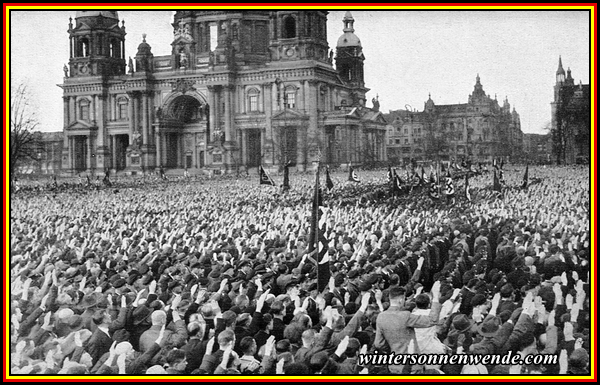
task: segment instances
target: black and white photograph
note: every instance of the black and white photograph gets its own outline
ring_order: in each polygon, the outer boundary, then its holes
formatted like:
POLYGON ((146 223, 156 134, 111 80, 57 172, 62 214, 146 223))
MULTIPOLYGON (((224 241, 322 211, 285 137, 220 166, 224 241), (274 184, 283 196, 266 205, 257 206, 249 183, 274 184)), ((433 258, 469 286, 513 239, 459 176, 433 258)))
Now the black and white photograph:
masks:
POLYGON ((123 380, 128 378, 264 380, 353 378, 396 381, 424 378, 462 378, 466 380, 558 378, 573 382, 596 378, 594 225, 595 119, 591 119, 596 67, 595 42, 596 6, 405 6, 312 5, 276 4, 243 8, 223 5, 103 6, 86 3, 45 7, 30 5, 5 7, 5 77, 10 119, 4 138, 10 140, 5 171, 5 251, 5 322, 5 380, 123 380))

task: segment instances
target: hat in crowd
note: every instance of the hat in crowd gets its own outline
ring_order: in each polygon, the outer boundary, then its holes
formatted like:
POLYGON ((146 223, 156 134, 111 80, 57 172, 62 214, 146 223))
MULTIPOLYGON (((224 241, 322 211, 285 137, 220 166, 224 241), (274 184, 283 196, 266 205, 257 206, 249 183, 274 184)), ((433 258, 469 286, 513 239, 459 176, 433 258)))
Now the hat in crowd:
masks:
POLYGON ((114 280, 112 284, 114 288, 118 288, 117 289, 122 287, 126 284, 126 280, 122 278, 117 278, 119 279, 114 280))
POLYGON ((569 358, 569 366, 575 368, 582 369, 586 368, 590 360, 588 352, 584 348, 579 348, 574 350, 571 354, 569 358))
POLYGON ((154 309, 148 306, 139 306, 133 310, 133 324, 135 325, 139 325, 145 322, 150 316, 154 310, 154 309))
POLYGON ((98 293, 93 292, 95 293, 91 293, 84 296, 81 302, 81 306, 84 308, 90 308, 98 305, 98 299, 96 295, 94 295, 98 293))
POLYGON ((349 279, 353 279, 359 276, 359 271, 357 270, 352 270, 348 272, 347 276, 349 279))
POLYGON ((57 316, 59 320, 64 321, 68 320, 70 317, 74 315, 74 313, 72 309, 66 308, 62 308, 64 309, 61 309, 56 312, 56 316, 57 316))
POLYGON ((254 273, 257 274, 263 274, 267 272, 266 269, 266 265, 264 264, 258 264, 254 269, 254 273))
POLYGON ((469 330, 475 324, 474 320, 470 319, 464 314, 459 314, 453 318, 452 322, 453 328, 459 332, 459 333, 463 333, 469 330))
POLYGON ((82 319, 80 315, 73 315, 68 318, 68 324, 71 329, 75 329, 79 328, 82 324, 82 319))
POLYGON ((471 306, 474 307, 482 305, 486 303, 487 302, 486 297, 485 295, 481 294, 475 294, 471 300, 471 306))
POLYGON ((479 326, 478 329, 479 334, 485 337, 493 337, 500 328, 501 320, 498 316, 489 316, 489 314, 479 326))
POLYGON ((513 284, 508 283, 504 285, 503 285, 501 289, 500 290, 501 297, 506 298, 513 294, 514 289, 512 285, 513 284))
POLYGON ((298 280, 290 276, 291 277, 285 277, 285 278, 282 282, 281 286, 282 286, 284 291, 287 291, 288 287, 293 286, 298 284, 298 280))

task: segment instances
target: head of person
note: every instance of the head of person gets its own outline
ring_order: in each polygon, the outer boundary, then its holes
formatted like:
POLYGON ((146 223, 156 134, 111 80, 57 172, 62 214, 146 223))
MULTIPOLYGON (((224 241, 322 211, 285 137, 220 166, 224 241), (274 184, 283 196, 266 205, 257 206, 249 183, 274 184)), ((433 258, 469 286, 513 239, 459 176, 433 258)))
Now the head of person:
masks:
POLYGON ((167 316, 165 312, 162 310, 157 310, 152 312, 151 317, 151 322, 153 326, 161 326, 165 325, 167 320, 167 316))
POLYGON ((233 346, 235 342, 235 335, 233 331, 228 329, 226 329, 219 333, 219 334, 217 338, 217 341, 221 350, 226 350, 228 346, 233 346))
POLYGON ((240 349, 244 355, 253 356, 256 354, 257 350, 257 345, 256 341, 253 337, 247 336, 240 341, 240 349))
POLYGON ((391 287, 389 292, 389 296, 390 306, 403 306, 405 301, 405 295, 406 291, 403 287, 397 286, 395 287, 391 287))
POLYGON ((316 333, 314 329, 306 329, 302 334, 302 338, 301 336, 303 346, 309 348, 313 346, 315 339, 316 333))
POLYGON ((430 300, 429 296, 426 294, 422 293, 417 296, 415 300, 416 306, 419 309, 428 309, 429 306, 431 301, 430 300))
POLYGON ((167 353, 166 360, 169 367, 177 371, 182 372, 184 371, 187 365, 187 361, 185 351, 181 349, 173 349, 167 353))

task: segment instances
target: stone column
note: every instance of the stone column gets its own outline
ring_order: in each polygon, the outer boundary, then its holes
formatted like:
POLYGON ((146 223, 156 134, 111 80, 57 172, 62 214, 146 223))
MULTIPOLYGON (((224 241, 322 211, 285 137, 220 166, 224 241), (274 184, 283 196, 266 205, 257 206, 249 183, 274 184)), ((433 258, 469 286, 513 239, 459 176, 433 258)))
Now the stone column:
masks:
POLYGON ((134 132, 139 132, 140 128, 139 126, 140 124, 140 114, 139 101, 138 97, 139 95, 140 94, 136 93, 133 99, 133 109, 134 123, 133 128, 134 126, 134 132))
POLYGON ((116 139, 116 135, 112 135, 111 137, 112 139, 111 143, 112 143, 111 151, 112 159, 112 169, 115 170, 116 170, 117 164, 117 157, 116 159, 117 154, 116 149, 117 151, 116 139))
POLYGON ((248 131, 246 130, 242 130, 241 133, 241 139, 240 158, 240 162, 242 166, 246 166, 248 161, 247 156, 247 141, 248 131))
POLYGON ((90 119, 92 123, 92 124, 96 122, 96 109, 95 100, 96 96, 94 95, 91 96, 92 99, 90 103, 90 119))
POLYGON ((264 102, 265 124, 264 131, 263 133, 261 129, 261 152, 265 155, 263 159, 265 163, 272 163, 273 156, 272 144, 268 146, 267 145, 272 138, 272 123, 271 119, 273 110, 272 91, 272 87, 271 83, 264 83, 262 86, 262 93, 265 97, 264 102))
POLYGON ((307 163, 315 162, 319 150, 324 153, 325 149, 323 141, 323 136, 319 129, 317 102, 318 82, 310 80, 307 83, 308 93, 307 91, 309 120, 308 122, 307 137, 308 143, 307 147, 308 154, 307 159, 307 163))
POLYGON ((158 128, 155 134, 156 140, 155 138, 156 143, 157 159, 157 166, 163 165, 162 164, 163 160, 162 159, 162 136, 158 128))
POLYGON ((92 166, 92 138, 91 134, 86 137, 87 146, 86 167, 89 170, 91 170, 92 166))
POLYGON ((277 85, 276 83, 272 83, 271 89, 272 107, 272 111, 278 111, 279 109, 279 102, 277 96, 278 88, 277 90, 277 85))
POLYGON ((224 86, 223 89, 224 92, 223 95, 225 106, 224 112, 225 138, 225 142, 229 142, 234 140, 233 135, 232 129, 233 129, 232 125, 232 121, 231 94, 231 86, 224 86))
POLYGON ((67 96, 63 96, 63 124, 64 128, 68 127, 69 123, 69 97, 67 96))
POLYGON ((148 121, 148 94, 143 92, 142 97, 142 135, 143 140, 142 142, 144 146, 148 145, 149 132, 148 121))
POLYGON ((76 119, 76 108, 75 97, 71 96, 70 98, 69 96, 69 123, 74 122, 76 119))
POLYGON ((98 130, 98 134, 97 147, 104 147, 104 138, 105 134, 104 129, 104 97, 101 95, 94 95, 94 102, 97 107, 95 119, 97 124, 98 130))
POLYGON ((134 119, 134 94, 132 93, 128 93, 129 98, 128 105, 128 128, 129 142, 131 146, 133 139, 133 134, 135 126, 133 125, 135 124, 134 119))
POLYGON ((208 139, 210 143, 217 127, 216 122, 216 110, 218 107, 216 104, 216 86, 208 86, 209 96, 208 94, 209 106, 209 126, 210 136, 208 139))

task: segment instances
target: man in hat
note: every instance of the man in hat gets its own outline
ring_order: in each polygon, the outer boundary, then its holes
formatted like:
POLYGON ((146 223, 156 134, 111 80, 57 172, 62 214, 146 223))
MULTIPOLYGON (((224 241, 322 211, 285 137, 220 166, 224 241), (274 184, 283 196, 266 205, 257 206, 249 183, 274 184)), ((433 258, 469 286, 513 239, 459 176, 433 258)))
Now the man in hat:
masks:
MULTIPOLYGON (((416 340, 414 328, 427 328, 437 323, 441 307, 439 301, 440 291, 440 282, 436 281, 432 288, 432 307, 429 315, 415 315, 404 309, 405 297, 405 290, 402 286, 391 289, 389 294, 390 306, 387 310, 378 315, 376 323, 376 334, 374 346, 379 349, 384 349, 387 345, 391 351, 397 354, 407 354, 409 342, 412 341, 416 346, 416 340)), ((404 373, 405 366, 402 364, 396 365, 392 364, 387 366, 391 373, 398 374, 404 373)))

